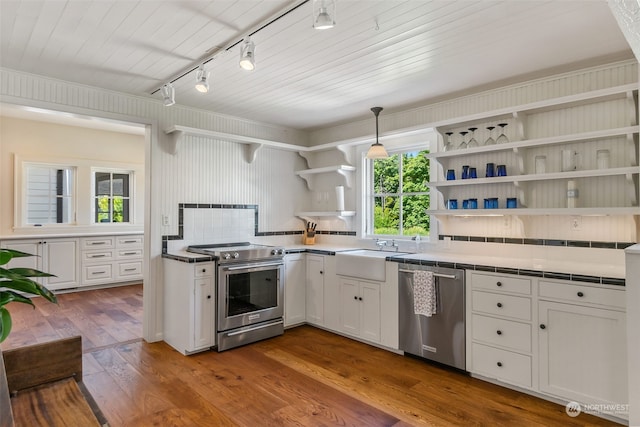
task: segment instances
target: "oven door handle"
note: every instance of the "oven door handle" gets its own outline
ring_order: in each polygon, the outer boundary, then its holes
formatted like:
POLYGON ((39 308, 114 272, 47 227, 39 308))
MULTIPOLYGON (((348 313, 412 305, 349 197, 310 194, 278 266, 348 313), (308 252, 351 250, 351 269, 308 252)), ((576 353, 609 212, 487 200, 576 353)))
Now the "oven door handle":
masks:
POLYGON ((253 264, 244 264, 241 266, 222 267, 224 271, 233 271, 250 269, 254 268, 271 267, 276 267, 281 266, 284 264, 280 262, 281 263, 273 263, 257 264, 259 263, 253 264))
POLYGON ((271 322, 267 324, 264 324, 250 328, 245 329, 238 331, 231 332, 226 334, 229 337, 246 333, 258 330, 276 325, 283 324, 284 322, 283 320, 279 320, 275 322, 271 322))
MULTIPOLYGON (((435 277, 451 279, 456 279, 456 275, 445 274, 437 273, 433 273, 434 278, 435 277)), ((397 270, 401 273, 412 273, 417 270, 402 269, 397 270)), ((428 271, 430 270, 425 270, 428 271)))

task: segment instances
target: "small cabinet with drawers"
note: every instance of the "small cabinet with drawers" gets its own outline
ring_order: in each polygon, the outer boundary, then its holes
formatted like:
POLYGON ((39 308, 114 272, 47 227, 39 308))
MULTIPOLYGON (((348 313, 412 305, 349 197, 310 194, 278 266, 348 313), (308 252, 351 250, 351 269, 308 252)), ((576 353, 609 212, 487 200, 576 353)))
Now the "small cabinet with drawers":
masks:
POLYGON ((81 237, 82 286, 86 286, 125 282, 141 280, 143 276, 142 268, 143 256, 143 237, 139 235, 118 235, 114 236, 81 237))
POLYGON ((471 300, 469 318, 471 356, 467 363, 470 370, 484 376, 522 387, 529 388, 534 387, 532 363, 533 356, 532 317, 533 310, 532 295, 532 284, 530 278, 472 271, 468 273, 467 281, 470 285, 471 300))

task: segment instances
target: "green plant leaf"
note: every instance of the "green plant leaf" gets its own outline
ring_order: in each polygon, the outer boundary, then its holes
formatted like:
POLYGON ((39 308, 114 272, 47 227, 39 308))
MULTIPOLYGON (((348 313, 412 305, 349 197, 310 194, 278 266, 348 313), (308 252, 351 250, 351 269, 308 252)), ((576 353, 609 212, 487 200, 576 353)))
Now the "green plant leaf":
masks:
POLYGON ((43 272, 35 269, 29 268, 12 268, 8 270, 19 275, 26 277, 56 277, 55 275, 48 273, 43 272))
POLYGON ((9 251, 5 250, 0 250, 0 265, 6 265, 13 257, 13 256, 9 251))
POLYGON ((2 248, 4 249, 0 249, 0 252, 6 252, 11 254, 12 258, 36 256, 36 255, 12 249, 8 249, 2 248))
POLYGON ((10 314, 8 310, 4 307, 0 307, 0 343, 4 341, 10 333, 12 326, 12 322, 10 314))
POLYGON ((35 307, 31 299, 15 292, 7 290, 3 291, 0 291, 0 307, 1 307, 11 302, 19 302, 31 305, 31 306, 35 307))
MULTIPOLYGON (((57 297, 53 293, 43 286, 36 282, 18 275, 12 280, 6 280, 0 281, 0 287, 33 294, 42 296, 51 302, 57 303, 57 297)), ((0 272, 0 277, 2 276, 2 272, 0 272)))

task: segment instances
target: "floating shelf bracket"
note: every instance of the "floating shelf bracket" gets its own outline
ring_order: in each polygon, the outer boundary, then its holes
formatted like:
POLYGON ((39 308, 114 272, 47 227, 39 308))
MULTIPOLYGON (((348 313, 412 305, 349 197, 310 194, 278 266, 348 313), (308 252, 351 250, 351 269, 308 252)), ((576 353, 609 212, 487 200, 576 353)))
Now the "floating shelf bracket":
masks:
POLYGON ((263 146, 263 144, 255 143, 250 143, 245 145, 245 160, 249 163, 253 163, 256 158, 257 154, 257 153, 263 146))
POLYGON ((169 145, 168 150, 170 154, 175 155, 177 152, 178 146, 181 141, 184 134, 184 132, 180 130, 176 130, 171 133, 167 134, 169 139, 168 141, 169 145))

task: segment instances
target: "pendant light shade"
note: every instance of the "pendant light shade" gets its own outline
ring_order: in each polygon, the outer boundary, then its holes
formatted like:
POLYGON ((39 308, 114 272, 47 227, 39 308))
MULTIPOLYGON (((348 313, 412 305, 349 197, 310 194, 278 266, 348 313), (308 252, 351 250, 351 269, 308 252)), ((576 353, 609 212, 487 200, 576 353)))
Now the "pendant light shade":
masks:
POLYGON ((175 90, 172 84, 170 83, 166 83, 168 84, 163 85, 161 89, 161 94, 163 98, 164 105, 167 106, 171 106, 175 104, 175 90))
POLYGON ((241 68, 245 70, 252 71, 255 69, 255 44, 247 37, 244 41, 241 47, 240 56, 240 60, 239 64, 241 68))
POLYGON ((335 8, 336 10, 335 0, 313 0, 313 28, 321 30, 324 29, 329 29, 335 27, 335 8))
POLYGON ((207 93, 209 90, 209 84, 208 82, 210 73, 204 69, 204 63, 197 69, 196 80, 196 84, 195 86, 196 90, 202 93, 207 93))
POLYGON ((370 109, 374 113, 376 120, 376 143, 372 144, 367 153, 365 158, 372 159, 381 159, 388 158, 389 156, 384 146, 379 143, 379 136, 378 119, 379 113, 384 109, 381 107, 374 107, 370 109))

